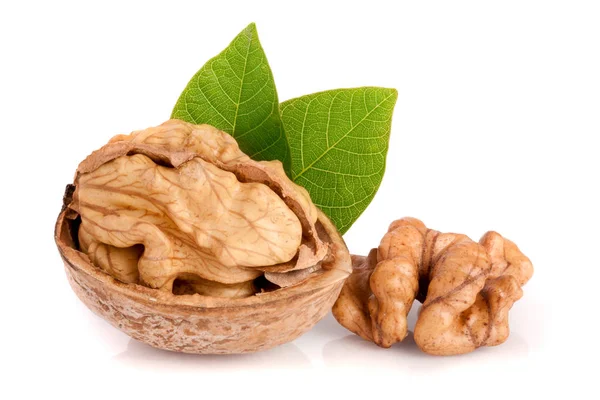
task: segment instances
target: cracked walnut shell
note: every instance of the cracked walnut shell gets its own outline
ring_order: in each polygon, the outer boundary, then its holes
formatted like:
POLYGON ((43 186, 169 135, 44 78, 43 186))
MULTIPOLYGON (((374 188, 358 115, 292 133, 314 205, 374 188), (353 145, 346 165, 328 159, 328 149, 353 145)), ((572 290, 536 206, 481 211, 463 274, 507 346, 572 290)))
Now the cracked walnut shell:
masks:
POLYGON ((74 181, 65 195, 64 206, 56 224, 55 239, 73 290, 90 309, 132 337, 159 348, 190 353, 239 353, 263 350, 291 340, 309 329, 324 316, 335 301, 345 279, 351 272, 350 255, 340 235, 328 219, 312 203, 306 191, 289 180, 278 161, 253 161, 241 151, 231 136, 207 125, 194 125, 171 119, 157 127, 115 137, 106 145, 86 158, 78 167, 74 181))

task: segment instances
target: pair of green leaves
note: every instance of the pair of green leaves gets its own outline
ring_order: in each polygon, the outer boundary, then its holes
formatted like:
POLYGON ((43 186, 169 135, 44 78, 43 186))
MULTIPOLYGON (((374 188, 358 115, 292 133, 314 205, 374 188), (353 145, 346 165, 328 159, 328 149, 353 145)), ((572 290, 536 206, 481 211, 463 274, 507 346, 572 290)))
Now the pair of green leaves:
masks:
POLYGON ((397 97, 396 89, 369 87, 331 90, 304 96, 279 103, 274 80, 254 24, 249 24, 224 51, 210 60, 196 73, 182 93, 173 110, 172 117, 196 124, 210 124, 232 135, 246 154, 257 160, 280 160, 291 179, 308 190, 314 203, 328 215, 343 235, 366 208, 376 193, 384 173, 393 110, 397 97))

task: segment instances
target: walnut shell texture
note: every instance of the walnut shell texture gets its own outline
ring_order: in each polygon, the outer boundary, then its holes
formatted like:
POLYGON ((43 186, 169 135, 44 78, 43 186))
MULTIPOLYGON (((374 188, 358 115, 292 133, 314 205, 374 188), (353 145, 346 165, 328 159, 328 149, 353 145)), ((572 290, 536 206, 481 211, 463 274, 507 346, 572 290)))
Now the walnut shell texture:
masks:
POLYGON ((204 296, 198 294, 181 296, 131 283, 123 283, 93 265, 87 255, 77 250, 76 237, 76 223, 65 216, 69 210, 63 210, 56 221, 55 240, 63 261, 69 282, 76 295, 92 311, 131 337, 157 348, 180 352, 200 354, 223 354, 244 353, 265 350, 292 340, 309 330, 330 310, 352 269, 350 255, 340 235, 326 216, 319 211, 317 227, 332 249, 328 258, 323 261, 321 269, 299 284, 244 298, 224 298, 204 296))

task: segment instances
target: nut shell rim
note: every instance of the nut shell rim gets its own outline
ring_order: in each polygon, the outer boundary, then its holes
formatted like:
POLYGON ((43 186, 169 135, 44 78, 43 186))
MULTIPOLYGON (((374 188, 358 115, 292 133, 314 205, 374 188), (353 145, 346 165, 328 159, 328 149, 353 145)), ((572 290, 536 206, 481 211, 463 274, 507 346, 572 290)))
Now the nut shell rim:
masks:
POLYGON ((328 286, 334 287, 336 283, 343 281, 351 274, 352 268, 349 252, 341 236, 332 223, 322 211, 318 210, 318 219, 331 239, 331 244, 339 248, 331 250, 336 253, 330 269, 324 269, 296 285, 267 292, 244 298, 233 299, 205 296, 197 294, 193 295, 177 295, 137 284, 129 284, 121 282, 93 265, 84 253, 76 250, 67 216, 68 210, 63 209, 56 220, 54 239, 65 266, 88 276, 135 301, 162 308, 176 307, 180 310, 188 308, 189 310, 211 308, 209 309, 243 307, 251 307, 292 298, 313 292, 328 286))

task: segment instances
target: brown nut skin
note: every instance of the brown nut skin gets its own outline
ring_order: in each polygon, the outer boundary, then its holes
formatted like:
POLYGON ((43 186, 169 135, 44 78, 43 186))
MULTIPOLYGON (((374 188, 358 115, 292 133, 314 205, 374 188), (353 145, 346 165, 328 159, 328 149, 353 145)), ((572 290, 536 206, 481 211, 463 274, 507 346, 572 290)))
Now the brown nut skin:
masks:
POLYGON ((317 209, 306 190, 288 179, 280 161, 255 161, 242 152, 233 137, 209 125, 196 125, 177 120, 169 120, 157 126, 114 137, 105 145, 93 152, 78 165, 73 184, 74 188, 68 208, 71 215, 82 218, 78 233, 79 249, 88 255, 93 264, 125 283, 136 283, 170 292, 178 279, 196 280, 201 294, 219 297, 244 295, 255 279, 261 276, 280 286, 291 286, 304 280, 328 253, 328 246, 319 236, 316 229, 317 209))
POLYGON ((522 298, 523 292, 521 288, 533 275, 533 267, 530 261, 518 248, 514 243, 495 232, 491 231, 485 234, 477 244, 463 235, 449 234, 439 234, 438 239, 444 236, 455 237, 450 245, 438 252, 432 244, 435 263, 431 265, 429 287, 415 327, 414 338, 421 350, 433 355, 451 355, 468 353, 482 346, 494 346, 505 342, 509 335, 508 313, 515 302, 522 298))
POLYGON ((337 298, 344 281, 351 272, 351 260, 346 246, 338 232, 326 216, 319 211, 317 227, 332 249, 329 256, 322 264, 322 268, 307 279, 297 285, 249 297, 232 299, 194 295, 176 296, 167 292, 135 284, 120 282, 93 265, 85 254, 76 249, 76 223, 65 216, 67 211, 63 210, 57 219, 55 231, 55 241, 64 263, 65 270, 71 287, 82 302, 92 311, 131 337, 157 348, 180 352, 200 354, 226 354, 254 352, 268 349, 292 340, 309 330, 327 313, 337 298))
POLYGON ((521 288, 533 275, 533 265, 514 243, 495 232, 487 232, 477 244, 462 234, 442 233, 426 228, 422 222, 413 218, 404 218, 393 222, 377 250, 372 250, 368 258, 353 256, 354 272, 347 280, 333 309, 334 316, 346 328, 382 347, 390 347, 393 343, 403 340, 407 333, 407 315, 415 298, 423 303, 414 331, 415 343, 425 352, 436 355, 450 355, 467 353, 481 346, 491 346, 503 343, 508 338, 508 311, 522 295, 521 288))

